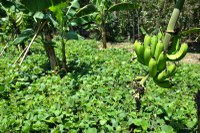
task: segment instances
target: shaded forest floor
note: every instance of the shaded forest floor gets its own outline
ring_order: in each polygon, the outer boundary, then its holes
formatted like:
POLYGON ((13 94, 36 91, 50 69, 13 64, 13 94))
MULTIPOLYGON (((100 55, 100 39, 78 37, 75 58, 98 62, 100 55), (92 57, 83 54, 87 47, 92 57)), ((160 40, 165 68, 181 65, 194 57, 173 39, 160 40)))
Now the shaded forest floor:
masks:
MULTIPOLYGON (((193 43, 188 43, 189 45, 189 52, 187 54, 181 62, 191 64, 200 64, 200 42, 191 42, 193 43)), ((108 43, 108 48, 122 48, 127 49, 133 52, 133 43, 125 42, 123 43, 108 43)), ((99 46, 101 46, 100 44, 99 46)))

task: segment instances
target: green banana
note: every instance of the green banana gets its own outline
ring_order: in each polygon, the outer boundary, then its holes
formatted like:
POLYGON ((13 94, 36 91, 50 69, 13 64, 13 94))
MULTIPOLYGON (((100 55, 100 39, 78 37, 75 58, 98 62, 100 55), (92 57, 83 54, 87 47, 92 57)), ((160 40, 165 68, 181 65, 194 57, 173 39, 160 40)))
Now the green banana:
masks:
POLYGON ((157 60, 159 56, 163 50, 164 46, 162 42, 160 41, 159 41, 156 46, 155 52, 154 56, 156 60, 157 60))
POLYGON ((162 71, 164 68, 165 70, 167 58, 165 53, 162 51, 158 58, 157 63, 157 67, 158 71, 162 71))
POLYGON ((173 63, 169 63, 171 64, 167 65, 166 69, 165 69, 157 75, 157 80, 160 81, 164 81, 165 79, 170 77, 174 75, 176 70, 176 65, 173 63))
POLYGON ((171 54, 167 54, 167 56, 168 60, 173 61, 178 61, 182 59, 184 56, 185 58, 186 53, 187 55, 188 45, 185 43, 183 43, 180 48, 178 52, 174 54, 169 55, 171 54))
POLYGON ((149 65, 149 62, 152 56, 151 55, 151 50, 149 46, 147 46, 144 51, 144 61, 147 66, 149 65))
POLYGON ((168 52, 168 54, 172 54, 178 51, 180 44, 180 37, 178 36, 174 36, 172 40, 172 42, 170 48, 168 52))
POLYGON ((21 22, 23 17, 23 15, 20 15, 18 19, 17 19, 15 23, 17 24, 21 22))
POLYGON ((157 36, 153 36, 151 39, 151 45, 150 46, 151 50, 151 54, 154 55, 157 43, 158 43, 158 37, 157 36))
POLYGON ((172 87, 172 85, 169 80, 160 81, 159 82, 157 78, 153 78, 154 82, 159 86, 164 88, 168 88, 172 87))
POLYGON ((167 65, 166 70, 167 68, 168 77, 170 77, 174 75, 176 70, 176 65, 173 63, 169 63, 171 64, 167 65))
POLYGON ((140 63, 145 65, 144 58, 144 46, 140 43, 142 42, 136 41, 135 40, 134 46, 134 50, 137 56, 137 58, 140 63))
POLYGON ((157 73, 157 64, 155 59, 153 58, 151 58, 149 62, 149 73, 151 77, 155 77, 157 73))
POLYGON ((161 31, 159 31, 157 36, 159 41, 162 40, 163 35, 161 31))
POLYGON ((166 69, 165 69, 157 75, 157 81, 160 81, 158 82, 163 81, 167 78, 168 78, 168 74, 166 69))
POLYGON ((144 40, 144 44, 145 50, 147 46, 150 46, 151 40, 151 36, 147 35, 146 34, 144 40))

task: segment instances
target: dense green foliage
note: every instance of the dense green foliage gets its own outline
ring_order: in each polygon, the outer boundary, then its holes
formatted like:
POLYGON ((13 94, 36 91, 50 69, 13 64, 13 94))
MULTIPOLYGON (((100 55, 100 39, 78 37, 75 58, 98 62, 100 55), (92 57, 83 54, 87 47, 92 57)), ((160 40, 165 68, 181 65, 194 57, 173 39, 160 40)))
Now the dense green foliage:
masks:
MULTIPOLYGON (((21 67, 12 64, 19 52, 15 50, 15 46, 9 47, 0 59, 0 118, 1 122, 0 127, 0 132, 72 132, 84 132, 88 133, 103 132, 156 132, 160 133, 179 132, 195 132, 197 119, 196 116, 194 96, 200 86, 200 78, 198 74, 199 65, 182 64, 173 79, 175 85, 169 89, 158 88, 151 79, 147 81, 146 90, 145 94, 142 98, 142 107, 140 112, 136 111, 135 101, 132 95, 133 90, 132 81, 138 75, 145 75, 147 69, 135 61, 131 62, 132 53, 124 49, 114 49, 98 50, 96 41, 68 41, 66 44, 66 50, 68 66, 68 72, 64 77, 62 72, 50 71, 45 52, 40 43, 34 43, 31 51, 31 55, 28 56, 21 67)), ((59 44, 57 45, 56 52, 61 57, 59 44)), ((4 48, 0 45, 0 49, 4 48)))

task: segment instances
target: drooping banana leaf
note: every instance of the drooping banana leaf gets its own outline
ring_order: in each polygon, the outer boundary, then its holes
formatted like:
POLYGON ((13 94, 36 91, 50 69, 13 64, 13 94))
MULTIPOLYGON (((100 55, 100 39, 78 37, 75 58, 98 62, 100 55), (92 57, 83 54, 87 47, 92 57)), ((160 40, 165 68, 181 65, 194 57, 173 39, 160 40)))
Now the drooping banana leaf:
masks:
POLYGON ((32 12, 41 11, 49 8, 50 6, 58 4, 62 2, 64 2, 67 0, 22 0, 21 3, 24 4, 27 9, 32 12))
POLYGON ((23 31, 22 32, 12 43, 12 45, 16 45, 21 43, 26 40, 31 36, 33 35, 33 30, 31 29, 27 29, 23 31))
POLYGON ((98 10, 95 5, 91 4, 89 4, 85 6, 78 10, 76 14, 76 17, 82 17, 93 13, 98 11, 98 10))
POLYGON ((64 39, 69 40, 80 40, 84 39, 84 38, 75 32, 71 31, 69 33, 68 31, 65 35, 64 33, 64 39))
POLYGON ((132 10, 137 8, 139 6, 133 3, 125 2, 122 3, 119 3, 112 6, 107 10, 111 12, 115 11, 128 10, 132 10))

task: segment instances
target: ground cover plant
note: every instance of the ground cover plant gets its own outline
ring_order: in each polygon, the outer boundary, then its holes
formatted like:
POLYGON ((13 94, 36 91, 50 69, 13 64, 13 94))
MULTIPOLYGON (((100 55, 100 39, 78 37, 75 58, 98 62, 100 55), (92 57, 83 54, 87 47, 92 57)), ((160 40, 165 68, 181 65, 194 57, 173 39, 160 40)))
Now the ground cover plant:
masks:
MULTIPOLYGON (((70 41, 66 42, 67 50, 68 71, 65 76, 61 71, 51 71, 44 51, 39 41, 33 44, 30 56, 29 54, 21 67, 12 64, 19 53, 15 50, 15 46, 9 47, 6 52, 0 58, 0 118, 1 122, 0 127, 1 132, 83 132, 87 133, 104 132, 164 132, 195 132, 197 127, 196 105, 194 99, 196 93, 200 86, 199 82, 200 78, 198 74, 198 69, 200 65, 196 64, 181 64, 172 81, 176 83, 171 89, 165 89, 158 87, 150 78, 146 83, 146 90, 145 95, 141 98, 142 106, 138 113, 133 93, 135 90, 133 82, 137 75, 144 75, 148 70, 136 61, 130 61, 133 56, 130 50, 112 48, 104 50, 99 50, 96 41, 84 41, 70 41)), ((56 53, 60 56, 60 45, 56 45, 56 53)), ((4 47, 1 45, 1 49, 4 47)))

